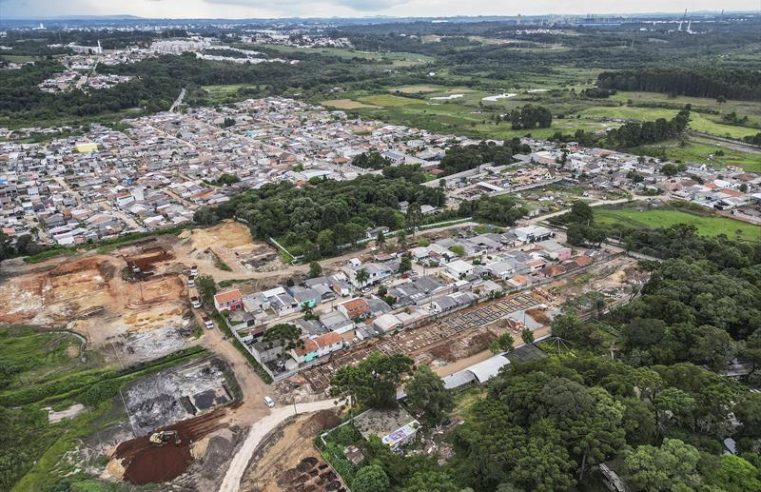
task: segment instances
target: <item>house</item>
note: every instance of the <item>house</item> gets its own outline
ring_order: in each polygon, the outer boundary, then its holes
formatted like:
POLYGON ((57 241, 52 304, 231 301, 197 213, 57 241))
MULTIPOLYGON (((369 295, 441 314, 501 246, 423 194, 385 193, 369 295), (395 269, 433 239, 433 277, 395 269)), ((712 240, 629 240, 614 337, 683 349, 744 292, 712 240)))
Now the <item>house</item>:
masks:
POLYGON ((478 300, 478 296, 470 292, 458 292, 438 298, 431 303, 431 309, 433 313, 438 314, 467 305, 478 300))
POLYGON ((240 290, 236 289, 231 290, 219 293, 214 296, 214 303, 215 307, 218 311, 222 311, 226 310, 233 311, 243 308, 243 299, 240 290))
POLYGON ((538 244, 543 250, 547 252, 547 255, 550 259, 558 261, 565 261, 571 257, 571 249, 558 243, 558 242, 551 240, 546 240, 538 244))
POLYGON ((365 439, 369 439, 369 437, 374 435, 381 439, 382 443, 388 446, 393 450, 397 450, 404 444, 413 440, 417 432, 420 427, 420 423, 405 410, 400 407, 392 410, 385 410, 371 409, 361 414, 354 419, 354 425, 365 439))
POLYGON ((536 226, 531 226, 515 228, 512 232, 516 235, 519 241, 525 244, 545 240, 555 236, 555 233, 551 230, 544 227, 536 226))
POLYGON ((302 307, 313 308, 322 302, 322 296, 314 289, 296 286, 288 289, 289 292, 293 299, 302 307))
POLYGON ((389 313, 390 314, 384 314, 376 318, 373 322, 373 326, 378 330, 383 333, 387 333, 403 325, 398 317, 394 315, 389 313))
POLYGON ((505 280, 511 277, 516 272, 511 262, 503 261, 499 261, 485 265, 484 269, 493 277, 501 280, 505 280))
POLYGON ((302 346, 292 349, 290 354, 293 359, 300 364, 310 362, 314 360, 328 355, 343 348, 343 340, 340 335, 334 332, 329 332, 322 335, 311 337, 305 340, 302 346))
POLYGON ((459 279, 469 276, 473 273, 474 267, 471 263, 463 260, 455 260, 448 264, 447 265, 445 271, 454 278, 459 279))
POLYGON ((366 300, 362 298, 357 298, 339 305, 337 308, 339 312, 343 313, 347 318, 353 320, 364 319, 370 316, 371 310, 366 300))
POLYGON ((342 334, 350 331, 354 329, 355 323, 342 312, 340 311, 334 311, 324 314, 319 317, 319 321, 324 328, 329 331, 333 331, 339 334, 342 334))
POLYGON ((376 298, 368 298, 366 301, 370 309, 370 317, 376 317, 386 313, 391 310, 390 306, 384 301, 380 299, 376 298))

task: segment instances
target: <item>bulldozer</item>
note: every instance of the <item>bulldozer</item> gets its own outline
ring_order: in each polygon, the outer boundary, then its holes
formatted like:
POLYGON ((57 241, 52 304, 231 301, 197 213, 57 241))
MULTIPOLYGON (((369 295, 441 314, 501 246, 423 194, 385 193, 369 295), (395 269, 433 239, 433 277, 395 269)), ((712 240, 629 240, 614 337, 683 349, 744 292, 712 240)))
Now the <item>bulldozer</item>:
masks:
POLYGON ((149 441, 153 444, 158 446, 162 446, 174 440, 175 445, 181 445, 181 440, 179 434, 176 430, 171 430, 167 431, 161 431, 155 432, 149 437, 149 441))

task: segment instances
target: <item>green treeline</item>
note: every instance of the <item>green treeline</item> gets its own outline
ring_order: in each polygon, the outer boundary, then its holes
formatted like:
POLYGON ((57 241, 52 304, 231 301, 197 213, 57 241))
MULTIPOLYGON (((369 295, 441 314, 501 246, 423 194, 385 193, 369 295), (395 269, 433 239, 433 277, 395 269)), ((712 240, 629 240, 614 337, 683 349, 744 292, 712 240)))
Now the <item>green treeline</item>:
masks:
POLYGON ((469 145, 465 146, 455 145, 448 148, 444 157, 438 166, 445 172, 445 175, 453 174, 475 168, 482 164, 491 163, 498 165, 508 164, 513 162, 513 155, 519 153, 526 153, 530 152, 530 146, 520 143, 520 139, 516 138, 499 145, 494 142, 489 142, 483 141, 476 145, 469 145))
POLYGON ((708 67, 649 68, 636 70, 629 70, 613 72, 602 72, 598 77, 598 86, 602 88, 629 91, 661 92, 671 94, 697 97, 716 98, 722 97, 730 99, 745 100, 761 100, 761 72, 751 70, 718 68, 708 67))
POLYGON ((403 201, 440 207, 445 204, 445 196, 441 189, 424 187, 402 178, 390 179, 383 176, 365 175, 351 181, 316 180, 311 184, 298 188, 289 183, 269 184, 257 190, 252 190, 238 195, 214 209, 203 208, 196 212, 194 219, 199 224, 213 223, 219 219, 237 217, 248 224, 254 237, 261 239, 275 238, 295 255, 305 255, 310 259, 332 255, 342 246, 353 243, 365 237, 367 229, 378 226, 386 226, 393 230, 406 226, 405 216, 399 211, 399 203, 403 201))
POLYGON ((521 108, 510 111, 500 118, 504 121, 509 121, 513 129, 550 128, 552 121, 552 114, 550 110, 544 107, 528 104, 521 108))
POLYGON ((616 129, 612 129, 607 132, 607 140, 611 146, 619 148, 635 147, 640 145, 649 144, 677 137, 685 131, 689 122, 690 108, 689 104, 684 109, 679 112, 675 117, 670 120, 663 118, 659 118, 655 121, 637 122, 629 122, 616 129))

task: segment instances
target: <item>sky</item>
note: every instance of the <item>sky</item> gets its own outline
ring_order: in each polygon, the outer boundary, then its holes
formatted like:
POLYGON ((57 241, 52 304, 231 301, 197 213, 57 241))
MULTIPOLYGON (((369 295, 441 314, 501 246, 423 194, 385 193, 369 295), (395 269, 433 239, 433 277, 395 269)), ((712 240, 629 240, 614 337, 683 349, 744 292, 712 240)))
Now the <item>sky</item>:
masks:
POLYGON ((596 0, 535 0, 528 2, 513 0, 0 0, 0 18, 38 18, 79 15, 118 15, 125 14, 153 18, 267 18, 290 17, 363 17, 380 15, 391 16, 421 16, 492 15, 575 14, 673 12, 707 10, 759 10, 759 0, 620 0, 613 2, 596 0))

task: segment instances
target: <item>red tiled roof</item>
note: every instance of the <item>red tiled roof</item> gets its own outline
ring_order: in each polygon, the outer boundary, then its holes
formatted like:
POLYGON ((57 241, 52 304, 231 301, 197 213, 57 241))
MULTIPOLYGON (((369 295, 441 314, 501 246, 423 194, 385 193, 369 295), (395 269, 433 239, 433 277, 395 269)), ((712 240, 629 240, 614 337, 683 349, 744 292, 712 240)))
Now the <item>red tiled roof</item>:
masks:
POLYGON ((364 299, 358 298, 359 299, 354 299, 342 304, 342 305, 348 314, 349 318, 353 319, 361 316, 369 312, 370 309, 368 304, 364 299))
POLYGON ((239 289, 235 289, 219 293, 214 296, 215 302, 218 304, 223 304, 234 301, 242 299, 242 295, 239 289))

